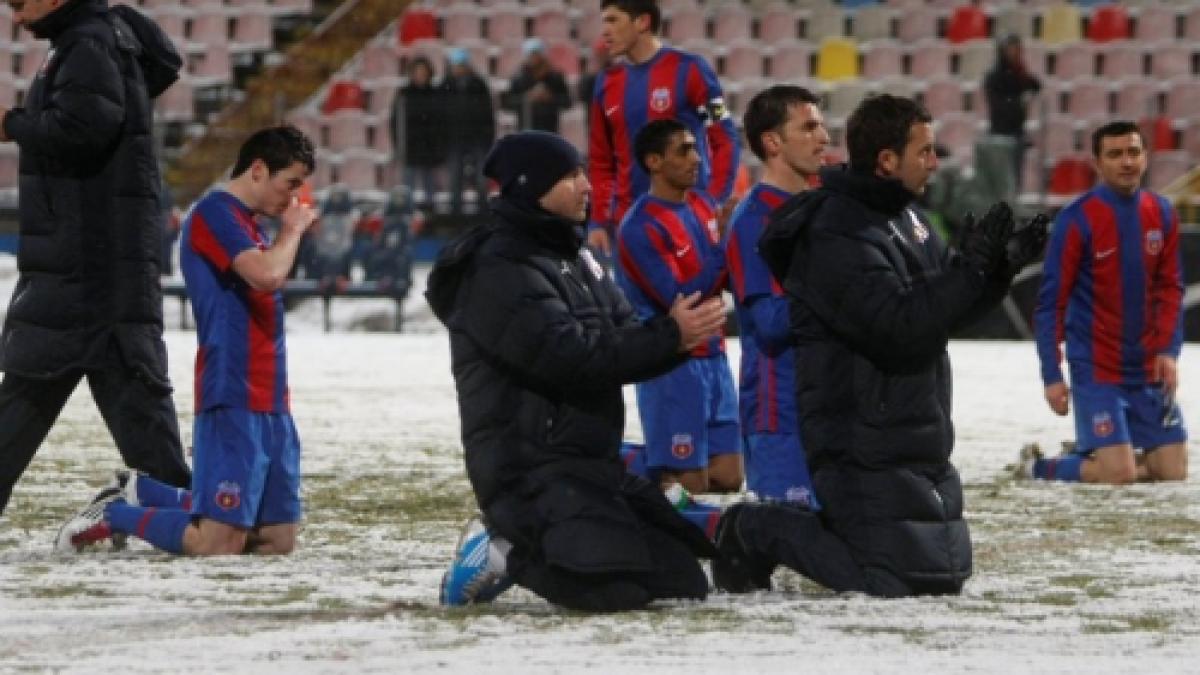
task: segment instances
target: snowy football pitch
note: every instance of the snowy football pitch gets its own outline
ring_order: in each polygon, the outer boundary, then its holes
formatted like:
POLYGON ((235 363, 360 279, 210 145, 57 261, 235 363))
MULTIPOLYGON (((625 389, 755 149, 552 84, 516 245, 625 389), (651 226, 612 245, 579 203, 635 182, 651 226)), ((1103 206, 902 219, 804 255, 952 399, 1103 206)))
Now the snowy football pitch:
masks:
MULTIPOLYGON (((705 603, 671 603, 624 615, 589 616, 558 610, 517 588, 490 606, 445 611, 436 602, 438 580, 472 502, 461 467, 456 408, 444 334, 321 334, 302 321, 289 339, 294 414, 304 445, 306 516, 298 553, 286 558, 179 559, 158 553, 139 543, 120 553, 97 549, 78 556, 51 552, 59 523, 107 480, 119 459, 85 388, 79 390, 26 474, 0 524, 0 670, 296 672, 768 672, 1194 672, 1200 650, 1200 494, 1196 483, 1116 489, 1014 483, 1003 470, 1025 440, 1053 444, 1071 433, 1068 423, 1049 414, 1042 401, 1030 343, 954 343, 956 462, 962 472, 975 548, 975 574, 960 597, 886 601, 830 594, 787 572, 776 573, 776 591, 746 596, 715 594, 705 603)), ((190 441, 193 333, 171 332, 168 341, 186 442, 190 441)), ((1200 411, 1200 356, 1187 348, 1182 360, 1180 400, 1193 427, 1200 411)))

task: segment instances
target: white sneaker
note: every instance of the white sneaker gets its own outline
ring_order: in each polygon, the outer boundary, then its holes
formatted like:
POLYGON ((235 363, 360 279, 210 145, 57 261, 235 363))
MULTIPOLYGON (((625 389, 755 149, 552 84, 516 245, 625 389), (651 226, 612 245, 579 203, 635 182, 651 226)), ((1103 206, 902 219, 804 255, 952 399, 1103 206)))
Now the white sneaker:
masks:
MULTIPOLYGON (((105 517, 105 508, 108 504, 121 498, 121 492, 114 488, 105 488, 96 498, 61 527, 55 540, 55 549, 61 552, 79 552, 88 546, 109 539, 113 539, 113 533, 105 517)), ((123 537, 120 544, 123 548, 125 541, 123 537)), ((114 540, 114 547, 118 546, 114 540)))
POLYGON ((1018 480, 1034 480, 1034 467, 1037 461, 1043 458, 1044 454, 1037 443, 1030 443, 1023 446, 1020 451, 1017 463, 1013 470, 1014 477, 1018 480))

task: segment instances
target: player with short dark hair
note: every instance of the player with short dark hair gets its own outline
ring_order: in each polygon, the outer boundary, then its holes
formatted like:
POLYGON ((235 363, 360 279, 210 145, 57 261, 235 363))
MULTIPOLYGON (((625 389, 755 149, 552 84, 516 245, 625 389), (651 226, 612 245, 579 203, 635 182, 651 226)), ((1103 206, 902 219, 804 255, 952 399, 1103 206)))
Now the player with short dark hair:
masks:
POLYGON ((1187 432, 1174 397, 1178 386, 1177 363, 1182 346, 1183 286, 1178 216, 1166 198, 1140 187, 1147 167, 1147 146, 1135 122, 1116 120, 1099 128, 1092 135, 1092 149, 1100 183, 1059 212, 1053 228, 1035 314, 1036 339, 1047 403, 1057 415, 1067 415, 1073 398, 1076 436, 1073 450, 1057 458, 1042 458, 1036 445, 1024 448, 1018 470, 1021 477, 1122 485, 1137 480, 1184 480, 1187 475, 1187 432), (1065 342, 1072 387, 1067 385, 1060 367, 1060 343, 1065 342))
MULTIPOLYGON (((639 198, 626 214, 618 230, 617 280, 643 321, 666 315, 678 296, 699 292, 706 298, 718 298, 727 281, 724 253, 721 245, 724 223, 719 221, 717 206, 703 193, 694 189, 699 173, 700 158, 695 136, 679 121, 667 119, 650 122, 633 139, 637 162, 651 178, 650 191, 639 198)), ((637 385, 638 406, 646 444, 646 467, 665 487, 678 482, 689 492, 738 491, 743 481, 740 434, 738 429, 736 394, 722 336, 717 336, 691 351, 691 358, 670 372, 637 385)))
POLYGON ((721 87, 711 66, 701 56, 663 45, 657 36, 662 16, 655 0, 602 0, 602 39, 611 58, 625 57, 597 76, 589 116, 588 174, 594 190, 587 242, 608 256, 617 226, 634 201, 648 189, 651 178, 637 162, 632 140, 643 126, 653 120, 674 119, 683 123, 695 138, 701 166, 696 185, 712 199, 723 204, 732 194, 740 151, 733 120, 726 107, 721 87))
POLYGON ((195 370, 194 468, 191 492, 170 488, 139 473, 118 472, 117 480, 60 531, 56 546, 63 550, 78 549, 110 538, 119 546, 131 534, 173 554, 210 555, 247 552, 285 554, 293 550, 301 514, 299 458, 300 444, 290 413, 282 292, 302 235, 315 219, 315 211, 298 201, 298 192, 315 165, 311 141, 292 126, 260 129, 242 145, 231 179, 224 189, 212 190, 194 205, 183 226, 180 262, 197 326, 198 347, 195 370), (280 234, 273 243, 256 220, 258 214, 280 218, 280 234))
POLYGON ((795 364, 789 328, 787 299, 782 287, 772 276, 756 247, 771 214, 794 195, 805 191, 820 169, 829 137, 815 94, 800 86, 776 85, 759 93, 750 100, 742 122, 749 147, 765 166, 761 181, 753 186, 734 212, 726 245, 726 256, 741 336, 739 396, 747 488, 762 498, 791 501, 816 509, 817 505, 799 430, 799 420, 795 398, 795 364))

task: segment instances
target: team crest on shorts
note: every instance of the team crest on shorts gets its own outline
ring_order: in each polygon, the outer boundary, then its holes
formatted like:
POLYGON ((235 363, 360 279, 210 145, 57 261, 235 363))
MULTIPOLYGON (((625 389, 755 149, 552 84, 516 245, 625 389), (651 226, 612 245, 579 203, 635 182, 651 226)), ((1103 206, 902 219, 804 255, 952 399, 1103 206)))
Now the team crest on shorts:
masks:
POLYGON ((669 110, 672 102, 670 89, 666 87, 660 87, 652 90, 649 104, 651 109, 658 113, 663 113, 669 110))
POLYGON ((671 453, 674 457, 681 460, 689 458, 693 454, 694 450, 693 440, 691 434, 677 434, 672 437, 671 453))
POLYGON ((1163 232, 1159 229, 1146 231, 1145 238, 1145 250, 1148 255, 1157 255, 1161 252, 1163 244, 1163 232))
POLYGON ((1113 433, 1114 427, 1111 415, 1107 412, 1100 412, 1093 415, 1093 432, 1098 437, 1107 437, 1113 433))
POLYGON ((231 510, 237 508, 240 504, 240 487, 236 482, 224 481, 218 484, 216 494, 214 500, 217 506, 224 510, 231 510))

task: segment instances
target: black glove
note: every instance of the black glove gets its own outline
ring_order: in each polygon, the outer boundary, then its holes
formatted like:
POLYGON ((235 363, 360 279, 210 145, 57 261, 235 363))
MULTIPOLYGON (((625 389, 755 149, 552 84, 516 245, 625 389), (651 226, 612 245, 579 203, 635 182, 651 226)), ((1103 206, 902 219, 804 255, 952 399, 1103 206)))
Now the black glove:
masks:
POLYGON ((988 211, 982 219, 976 221, 972 213, 965 215, 957 247, 968 265, 986 278, 991 276, 1001 269, 1007 262, 1006 246, 1014 228, 1013 212, 1005 202, 997 202, 988 211))
POLYGON ((1044 214, 1038 213, 1033 219, 1013 232, 1008 240, 1006 247, 1007 263, 1007 273, 1010 278, 1016 275, 1026 266, 1035 261, 1043 255, 1049 233, 1050 218, 1044 214))

